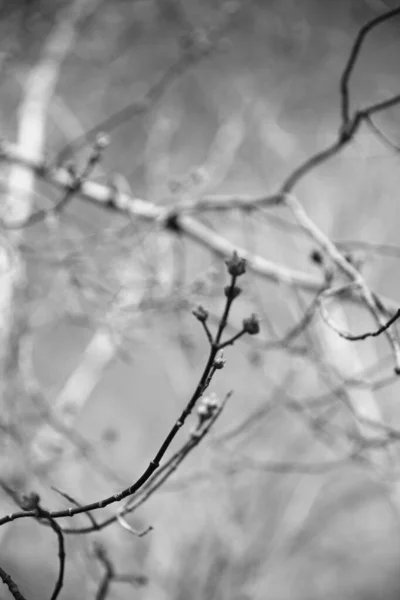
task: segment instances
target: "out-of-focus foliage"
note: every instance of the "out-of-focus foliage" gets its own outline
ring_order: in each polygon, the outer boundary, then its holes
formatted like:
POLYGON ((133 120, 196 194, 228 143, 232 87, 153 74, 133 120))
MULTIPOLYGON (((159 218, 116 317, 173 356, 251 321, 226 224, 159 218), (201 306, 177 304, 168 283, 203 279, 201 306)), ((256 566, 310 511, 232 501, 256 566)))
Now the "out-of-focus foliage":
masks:
MULTIPOLYGON (((345 387, 359 395, 367 387, 353 382, 358 372, 382 359, 387 349, 381 338, 351 347, 313 323, 298 339, 297 350, 270 351, 246 339, 226 351, 227 364, 213 385, 222 398, 230 388, 235 391, 213 434, 187 460, 171 481, 130 519, 138 530, 154 524, 155 532, 140 540, 117 524, 92 537, 102 540, 120 573, 144 572, 150 583, 137 590, 114 583, 109 597, 176 598, 263 598, 284 599, 398 597, 399 529, 395 495, 365 457, 348 458, 348 441, 359 437, 345 387), (323 461, 334 463, 339 456, 340 468, 318 468, 323 461), (317 465, 311 475, 306 465, 317 465)), ((110 143, 90 177, 165 207, 177 202, 187 203, 204 193, 263 194, 273 192, 296 166, 334 139, 339 123, 339 78, 359 26, 396 2, 373 0, 258 0, 228 3, 215 0, 103 0, 79 22, 76 40, 62 67, 46 121, 46 153, 51 161, 67 145, 145 95, 154 82, 171 66, 195 34, 198 41, 223 11, 240 6, 213 52, 175 80, 152 106, 109 129, 110 143)), ((190 313, 193 306, 203 302, 215 316, 222 306, 226 272, 222 261, 181 237, 74 198, 59 221, 46 220, 24 231, 20 249, 28 270, 27 293, 19 310, 29 316, 32 333, 32 365, 40 395, 20 385, 10 407, 11 441, 7 449, 15 463, 12 482, 19 490, 39 480, 46 507, 67 505, 49 488, 52 484, 84 502, 97 500, 133 481, 151 457, 194 388, 204 361, 206 342, 190 313), (84 361, 87 348, 100 330, 100 351, 93 359, 105 365, 73 427, 90 446, 68 439, 64 454, 32 473, 29 441, 49 418, 69 380, 84 361)), ((301 182, 296 192, 315 223, 334 240, 398 244, 397 192, 399 185, 398 153, 384 146, 365 128, 350 146, 301 182)), ((0 121, 3 135, 14 142, 28 69, 36 64, 45 40, 69 3, 55 0, 16 2, 3 0, 0 5, 0 121)), ((319 275, 322 266, 309 258, 314 248, 288 216, 269 209, 254 216, 237 211, 200 215, 199 220, 231 241, 276 263, 319 275)), ((0 548, 0 563, 11 572, 30 600, 49 596, 55 578, 54 541, 45 528, 24 521, 8 527, 0 548)), ((284 285, 249 276, 230 323, 239 327, 244 308, 258 311, 266 341, 283 336, 301 317, 311 298, 284 285)), ((370 36, 352 81, 351 96, 354 106, 367 105, 398 89, 398 19, 370 36)), ((64 598, 95 598, 103 567, 95 558, 90 538, 73 535, 67 539, 68 567, 64 598)), ((366 262, 363 272, 375 290, 396 299, 400 292, 395 261, 363 247, 355 258, 366 262)), ((390 425, 398 423, 397 382, 373 391, 390 425)), ((60 199, 59 191, 37 181, 34 209, 47 208, 60 199)), ((399 143, 398 106, 377 118, 377 123, 399 143)), ((357 306, 345 307, 351 330, 361 331, 371 323, 357 306)), ((83 143, 68 159, 80 168, 91 149, 83 143)), ((7 498, 7 513, 14 508, 7 498)))

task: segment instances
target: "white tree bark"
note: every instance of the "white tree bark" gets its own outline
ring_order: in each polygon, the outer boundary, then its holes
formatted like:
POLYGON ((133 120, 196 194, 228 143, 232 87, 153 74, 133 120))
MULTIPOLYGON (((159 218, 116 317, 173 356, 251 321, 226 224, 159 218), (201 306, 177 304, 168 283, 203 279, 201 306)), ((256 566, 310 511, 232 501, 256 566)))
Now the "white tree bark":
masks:
MULTIPOLYGON (((19 250, 24 233, 23 229, 12 229, 13 226, 26 220, 32 212, 35 187, 35 173, 21 163, 13 163, 7 175, 7 191, 2 200, 0 210, 1 220, 11 229, 3 228, 0 240, 0 371, 1 375, 0 402, 3 415, 7 415, 7 402, 14 401, 12 397, 16 390, 18 375, 18 337, 21 332, 21 320, 26 324, 28 315, 23 315, 24 307, 19 305, 19 297, 23 297, 26 284, 25 268, 19 250)), ((17 111, 18 123, 16 146, 20 154, 28 161, 42 160, 44 152, 46 130, 49 108, 59 80, 61 66, 73 46, 78 21, 97 6, 99 0, 74 0, 67 8, 58 15, 57 21, 44 43, 39 60, 25 76, 21 101, 17 111)), ((0 463, 0 477, 4 481, 16 476, 17 466, 5 452, 1 452, 3 457, 0 463)))

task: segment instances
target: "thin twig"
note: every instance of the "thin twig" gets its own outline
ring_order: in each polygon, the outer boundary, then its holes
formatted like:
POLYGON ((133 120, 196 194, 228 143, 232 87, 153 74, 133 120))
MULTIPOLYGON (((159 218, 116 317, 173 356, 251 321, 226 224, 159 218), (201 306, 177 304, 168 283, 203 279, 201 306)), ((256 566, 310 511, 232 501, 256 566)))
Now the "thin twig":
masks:
POLYGON ((0 567, 0 577, 3 582, 8 588, 11 594, 15 600, 26 600, 25 596, 20 592, 18 587, 11 577, 4 569, 0 567))
POLYGON ((350 79, 362 46, 368 34, 377 26, 399 15, 400 15, 400 7, 387 11, 366 23, 359 31, 352 46, 347 62, 342 74, 340 83, 341 101, 341 117, 343 123, 347 123, 350 119, 350 106, 349 89, 350 79))
MULTIPOLYGON (((234 292, 237 277, 244 273, 244 268, 245 261, 235 254, 231 260, 227 261, 228 269, 231 273, 231 281, 227 288, 225 305, 215 337, 210 347, 209 356, 202 374, 194 392, 180 415, 165 438, 154 457, 138 479, 127 488, 113 495, 98 501, 81 506, 75 506, 65 510, 53 511, 41 511, 42 516, 53 519, 64 517, 72 517, 76 515, 103 508, 109 505, 120 501, 132 495, 139 490, 159 467, 161 461, 172 442, 190 414, 200 397, 204 394, 216 370, 222 367, 216 361, 220 348, 221 338, 226 326, 232 304, 236 296, 234 292)), ((28 516, 36 517, 36 511, 26 511, 8 515, 0 519, 0 526, 11 521, 28 516)))
POLYGON ((167 89, 191 67, 197 64, 208 56, 213 52, 220 41, 223 34, 229 26, 231 19, 223 15, 213 29, 204 33, 208 43, 198 44, 195 39, 188 49, 182 53, 178 58, 161 76, 150 88, 145 95, 145 96, 115 113, 110 117, 104 120, 79 138, 68 144, 59 154, 56 160, 56 164, 60 165, 75 151, 103 131, 108 132, 118 127, 127 121, 138 115, 142 115, 150 110, 164 94, 167 89))
POLYGON ((383 333, 395 322, 399 319, 400 315, 400 309, 398 309, 394 315, 385 323, 377 329, 373 331, 368 331, 361 334, 355 335, 336 326, 330 317, 328 311, 324 305, 323 298, 321 298, 319 303, 320 313, 325 323, 332 329, 341 337, 349 341, 358 341, 365 340, 372 337, 378 337, 383 333))
POLYGON ((64 581, 65 563, 66 556, 65 551, 64 535, 61 527, 55 520, 46 515, 45 518, 49 523, 51 527, 56 534, 58 542, 58 546, 59 568, 58 575, 52 595, 50 600, 56 600, 63 586, 64 581))
POLYGON ((104 569, 104 573, 95 596, 95 600, 105 600, 109 592, 110 586, 113 581, 124 583, 129 583, 137 585, 143 585, 147 583, 147 579, 144 575, 117 574, 105 548, 102 544, 96 543, 94 546, 94 554, 101 564, 104 569))
POLYGON ((64 528, 63 530, 65 534, 83 534, 101 530, 107 527, 118 520, 118 515, 125 515, 133 512, 147 501, 155 492, 161 488, 177 469, 183 461, 205 437, 218 419, 232 393, 228 393, 219 407, 208 421, 199 429, 194 430, 187 441, 169 458, 167 462, 156 471, 141 489, 138 494, 128 499, 124 506, 118 510, 117 514, 106 519, 102 522, 96 524, 96 527, 64 528))

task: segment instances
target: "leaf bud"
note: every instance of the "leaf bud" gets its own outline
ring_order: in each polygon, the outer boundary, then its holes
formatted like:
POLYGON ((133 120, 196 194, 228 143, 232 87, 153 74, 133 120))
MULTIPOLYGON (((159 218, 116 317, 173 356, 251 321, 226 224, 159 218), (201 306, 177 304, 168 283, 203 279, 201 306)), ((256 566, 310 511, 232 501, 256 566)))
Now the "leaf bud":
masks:
POLYGON ((226 361, 224 358, 223 351, 221 350, 214 360, 214 361, 213 365, 215 369, 222 369, 225 365, 226 361))
POLYGON ((238 277, 244 274, 246 269, 246 263, 245 259, 239 257, 236 251, 234 251, 232 257, 225 261, 229 274, 234 277, 238 277))
POLYGON ((193 315, 201 322, 206 322, 208 318, 209 314, 207 310, 201 305, 198 305, 192 312, 193 315))
POLYGON ((260 326, 259 321, 257 316, 253 313, 250 317, 243 319, 242 326, 243 324, 243 330, 247 333, 251 335, 255 335, 259 333, 260 329, 260 326))

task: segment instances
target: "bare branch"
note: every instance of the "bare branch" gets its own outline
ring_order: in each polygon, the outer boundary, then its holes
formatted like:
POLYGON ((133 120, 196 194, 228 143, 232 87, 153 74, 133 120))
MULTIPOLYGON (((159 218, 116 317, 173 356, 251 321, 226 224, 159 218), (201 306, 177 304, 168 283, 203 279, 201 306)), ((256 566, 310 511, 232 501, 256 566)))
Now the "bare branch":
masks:
POLYGON ((3 568, 0 567, 0 577, 5 585, 7 585, 8 588, 11 594, 15 600, 26 600, 25 598, 19 590, 18 586, 17 585, 13 580, 9 574, 5 572, 3 568))
POLYGON ((387 322, 377 329, 373 331, 368 331, 358 335, 355 335, 345 331, 337 327, 330 318, 327 310, 324 305, 323 298, 321 298, 319 304, 321 315, 325 323, 330 327, 341 337, 349 341, 359 341, 367 339, 373 337, 378 337, 383 333, 395 322, 399 319, 400 315, 400 308, 396 312, 387 322))
MULTIPOLYGON (((52 511, 41 511, 41 516, 53 519, 64 517, 72 517, 76 515, 103 508, 131 496, 141 488, 159 467, 161 461, 172 442, 190 414, 198 401, 203 395, 216 371, 223 367, 224 361, 219 358, 221 339, 225 329, 232 304, 237 296, 235 292, 237 278, 245 272, 245 261, 235 252, 230 260, 226 261, 228 271, 230 275, 230 283, 225 290, 226 297, 225 306, 212 344, 210 348, 209 356, 202 374, 193 394, 180 415, 165 438, 152 460, 142 474, 132 485, 118 493, 98 501, 86 505, 72 507, 66 510, 52 511)), ((0 526, 13 520, 29 516, 36 517, 36 511, 25 511, 25 513, 16 513, 3 517, 0 521, 0 526)), ((255 321, 253 315, 250 320, 255 321)))
POLYGON ((104 569, 104 574, 102 578, 95 597, 95 600, 106 600, 110 586, 113 581, 120 582, 129 583, 137 585, 145 585, 147 582, 147 578, 142 575, 120 575, 115 572, 115 568, 108 555, 104 546, 98 543, 94 544, 94 555, 101 564, 104 569))
POLYGON ((344 124, 348 123, 350 119, 350 92, 349 88, 350 80, 352 74, 363 44, 368 34, 379 25, 394 18, 400 14, 400 7, 384 12, 384 13, 371 20, 362 27, 358 33, 352 47, 344 70, 340 81, 341 101, 341 117, 344 124))

